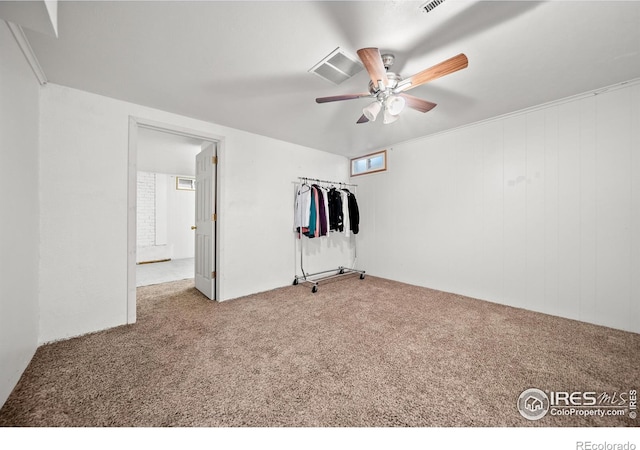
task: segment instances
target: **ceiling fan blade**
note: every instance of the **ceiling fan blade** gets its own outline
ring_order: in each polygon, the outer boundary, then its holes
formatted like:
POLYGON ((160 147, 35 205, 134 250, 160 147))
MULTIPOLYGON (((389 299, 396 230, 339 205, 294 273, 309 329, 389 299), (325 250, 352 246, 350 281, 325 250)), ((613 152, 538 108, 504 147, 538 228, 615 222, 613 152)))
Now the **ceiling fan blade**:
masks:
POLYGON ((370 120, 363 114, 359 119, 357 122, 357 124, 364 123, 368 122, 370 120))
POLYGON ((424 70, 401 82, 399 87, 395 92, 402 92, 416 87, 441 77, 455 72, 465 68, 468 66, 468 60, 465 54, 460 54, 429 68, 424 70))
POLYGON ((338 101, 354 99, 371 96, 370 95, 370 93, 366 93, 354 94, 350 94, 334 96, 326 97, 316 98, 316 102, 318 103, 322 103, 338 101))
POLYGON ((357 51, 357 53, 364 65, 370 77, 375 88, 379 89, 378 82, 381 81, 385 87, 389 85, 388 79, 386 74, 386 70, 382 61, 381 55, 378 48, 364 48, 357 51))
POLYGON ((425 113, 429 111, 438 105, 436 104, 405 93, 398 94, 405 99, 406 105, 420 112, 425 113))

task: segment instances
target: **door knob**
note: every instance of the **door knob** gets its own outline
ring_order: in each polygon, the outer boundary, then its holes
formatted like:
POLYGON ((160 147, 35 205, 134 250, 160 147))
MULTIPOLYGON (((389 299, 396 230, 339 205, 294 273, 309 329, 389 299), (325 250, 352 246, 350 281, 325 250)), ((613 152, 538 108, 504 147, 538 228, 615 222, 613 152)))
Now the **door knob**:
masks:
POLYGON ((191 230, 193 230, 197 229, 197 226, 191 226, 191 230))

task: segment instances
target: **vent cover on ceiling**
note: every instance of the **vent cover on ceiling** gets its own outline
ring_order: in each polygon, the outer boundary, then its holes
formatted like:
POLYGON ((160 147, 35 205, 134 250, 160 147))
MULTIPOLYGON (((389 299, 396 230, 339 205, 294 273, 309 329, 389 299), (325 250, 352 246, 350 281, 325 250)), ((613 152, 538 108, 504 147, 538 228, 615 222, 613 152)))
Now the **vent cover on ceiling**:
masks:
POLYGON ((427 13, 431 11, 439 5, 445 1, 446 0, 432 0, 423 4, 419 7, 420 11, 427 13))
POLYGON ((346 54, 341 48, 337 48, 308 71, 311 72, 337 85, 352 77, 364 68, 360 61, 346 54))

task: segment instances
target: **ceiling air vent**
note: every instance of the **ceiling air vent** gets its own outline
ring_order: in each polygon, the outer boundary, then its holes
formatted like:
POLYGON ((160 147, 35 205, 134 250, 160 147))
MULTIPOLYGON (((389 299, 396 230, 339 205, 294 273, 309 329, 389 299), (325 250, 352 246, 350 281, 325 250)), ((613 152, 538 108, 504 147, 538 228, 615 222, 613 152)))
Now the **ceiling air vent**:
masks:
POLYGON ((431 11, 444 2, 446 0, 433 0, 428 2, 421 5, 419 9, 423 12, 427 13, 431 11))
POLYGON ((360 61, 346 54, 341 48, 337 48, 308 71, 311 72, 337 85, 352 77, 364 68, 360 61))

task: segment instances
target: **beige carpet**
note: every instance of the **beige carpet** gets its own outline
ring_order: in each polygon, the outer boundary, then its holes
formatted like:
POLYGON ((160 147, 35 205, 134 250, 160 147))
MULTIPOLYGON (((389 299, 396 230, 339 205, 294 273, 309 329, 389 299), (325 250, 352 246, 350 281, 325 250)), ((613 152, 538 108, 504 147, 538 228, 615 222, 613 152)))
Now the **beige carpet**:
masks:
POLYGON ((618 392, 640 387, 640 335, 531 312, 369 276, 364 280, 348 277, 322 283, 318 293, 312 295, 308 285, 291 286, 222 303, 209 302, 196 291, 191 280, 138 288, 138 323, 40 347, 13 393, 0 411, 0 426, 140 426, 327 427, 540 426, 636 426, 640 421, 624 417, 553 417, 549 414, 536 422, 523 419, 516 407, 517 398, 524 389, 618 392))

